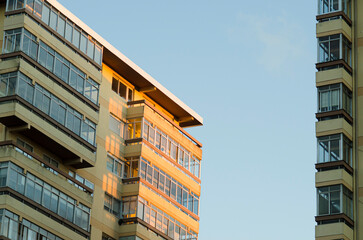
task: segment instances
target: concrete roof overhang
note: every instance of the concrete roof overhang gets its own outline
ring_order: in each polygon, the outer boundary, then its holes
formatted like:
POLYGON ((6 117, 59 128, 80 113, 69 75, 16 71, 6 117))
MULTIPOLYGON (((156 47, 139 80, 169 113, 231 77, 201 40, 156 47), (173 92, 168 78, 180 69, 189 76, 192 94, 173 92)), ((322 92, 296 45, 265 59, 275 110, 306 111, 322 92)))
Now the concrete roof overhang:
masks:
POLYGON ((158 82, 129 59, 89 27, 57 1, 55 0, 47 0, 51 4, 77 25, 90 35, 102 45, 103 45, 103 62, 119 74, 136 87, 137 90, 148 89, 155 88, 151 91, 145 91, 145 94, 162 107, 172 114, 179 123, 181 127, 187 127, 203 125, 203 118, 195 112, 164 87, 158 82))

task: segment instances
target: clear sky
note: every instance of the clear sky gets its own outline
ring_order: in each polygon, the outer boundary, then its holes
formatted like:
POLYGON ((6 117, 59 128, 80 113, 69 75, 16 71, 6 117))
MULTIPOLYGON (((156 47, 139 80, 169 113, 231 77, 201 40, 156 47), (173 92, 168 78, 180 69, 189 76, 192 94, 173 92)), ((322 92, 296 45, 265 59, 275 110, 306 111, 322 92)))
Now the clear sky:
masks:
POLYGON ((204 126, 187 130, 203 143, 202 184, 200 235, 199 240, 305 240, 314 238, 315 213, 314 164, 316 160, 316 142, 314 128, 316 105, 315 70, 316 55, 315 20, 317 0, 292 1, 288 0, 261 0, 257 1, 235 0, 127 0, 57 0, 204 118, 204 126))

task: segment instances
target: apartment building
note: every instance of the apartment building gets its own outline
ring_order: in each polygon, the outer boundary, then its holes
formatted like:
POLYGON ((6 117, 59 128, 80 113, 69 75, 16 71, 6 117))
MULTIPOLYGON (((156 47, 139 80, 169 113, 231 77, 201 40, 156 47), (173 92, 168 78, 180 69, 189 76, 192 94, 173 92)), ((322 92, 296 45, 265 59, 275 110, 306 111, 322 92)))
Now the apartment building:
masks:
POLYGON ((363 208, 362 202, 363 192, 362 172, 363 166, 360 162, 363 158, 362 149, 363 141, 362 122, 363 90, 362 68, 358 65, 362 60, 363 54, 358 52, 362 50, 363 42, 363 32, 359 29, 363 27, 362 16, 358 13, 363 11, 363 0, 318 0, 318 9, 316 30, 317 44, 316 83, 318 100, 316 117, 317 157, 315 181, 317 192, 317 205, 315 237, 318 240, 343 240, 363 239, 363 222, 359 221, 363 208))
POLYGON ((188 133, 184 128, 203 125, 203 119, 155 80, 55 0, 0 0, 0 37, 1 41, 0 70, 0 239, 57 240, 63 239, 122 240, 147 240, 198 239, 202 149, 202 144, 188 133))

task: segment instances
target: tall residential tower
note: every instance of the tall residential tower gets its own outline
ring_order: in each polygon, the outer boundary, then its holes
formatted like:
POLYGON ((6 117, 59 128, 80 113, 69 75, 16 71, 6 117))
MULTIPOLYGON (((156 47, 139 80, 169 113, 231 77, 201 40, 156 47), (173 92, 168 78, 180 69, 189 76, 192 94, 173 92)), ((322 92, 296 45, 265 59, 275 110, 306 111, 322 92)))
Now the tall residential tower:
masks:
POLYGON ((363 66, 358 64, 363 61, 363 47, 363 15, 358 13, 363 13, 363 0, 318 0, 318 10, 316 30, 318 50, 316 68, 316 83, 318 99, 316 118, 317 156, 315 185, 317 190, 317 207, 315 236, 317 240, 354 240, 363 239, 363 123, 363 66))
POLYGON ((0 67, 0 239, 55 240, 65 239, 78 240, 197 240, 199 229, 200 178, 202 153, 202 145, 183 128, 202 125, 204 120, 196 113, 61 5, 55 0, 0 0, 0 38, 1 42, 0 67))

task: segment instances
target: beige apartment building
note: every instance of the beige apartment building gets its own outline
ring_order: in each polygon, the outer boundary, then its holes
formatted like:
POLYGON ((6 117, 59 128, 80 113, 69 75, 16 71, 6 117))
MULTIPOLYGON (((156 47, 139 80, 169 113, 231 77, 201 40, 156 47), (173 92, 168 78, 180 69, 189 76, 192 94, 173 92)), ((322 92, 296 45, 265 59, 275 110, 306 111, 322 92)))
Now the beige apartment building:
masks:
MULTIPOLYGON (((203 119, 155 80, 116 49, 55 0, 0 0, 0 38, 1 42, 0 71, 0 239, 55 240, 65 239, 80 240, 84 239, 99 240, 197 240, 199 229, 199 209, 201 189, 201 174, 202 144, 188 133, 184 128, 203 125, 203 119)), ((357 195, 359 189, 352 189, 358 181, 352 171, 358 169, 355 160, 352 166, 343 161, 342 168, 319 172, 317 186, 333 185, 357 195)), ((318 122, 318 136, 339 137, 343 140, 353 141, 352 117, 341 108, 339 114, 344 117, 318 122)), ((334 84, 346 91, 352 91, 354 84, 351 72, 343 67, 319 72, 318 81, 320 85, 334 84)), ((346 41, 352 41, 351 25, 344 17, 335 20, 323 22, 319 35, 338 35, 346 41)), ((357 216, 342 213, 340 219, 350 219, 345 223, 337 222, 345 236, 351 237, 354 226, 349 225, 357 216)), ((316 231, 324 233, 329 225, 324 224, 316 231)), ((339 59, 339 64, 343 65, 344 59, 339 59)))
POLYGON ((363 239, 363 64, 363 0, 318 0, 318 10, 316 30, 318 48, 317 59, 316 85, 318 92, 318 107, 316 115, 317 158, 315 183, 317 190, 317 205, 315 237, 319 240, 358 240, 363 239))

